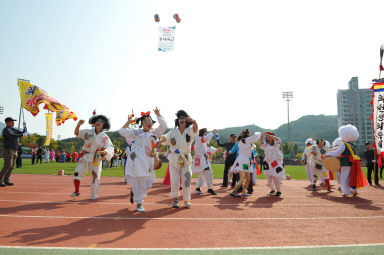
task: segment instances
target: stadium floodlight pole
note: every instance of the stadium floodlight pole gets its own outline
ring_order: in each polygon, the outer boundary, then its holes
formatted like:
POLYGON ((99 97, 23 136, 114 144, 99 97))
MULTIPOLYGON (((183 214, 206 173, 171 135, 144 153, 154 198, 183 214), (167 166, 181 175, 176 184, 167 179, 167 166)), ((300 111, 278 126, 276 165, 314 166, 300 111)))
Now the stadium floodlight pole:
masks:
POLYGON ((286 92, 282 92, 282 96, 285 101, 287 101, 287 106, 288 122, 288 141, 287 141, 289 144, 290 140, 290 129, 289 112, 289 102, 292 101, 293 97, 293 92, 291 91, 284 91, 286 92))

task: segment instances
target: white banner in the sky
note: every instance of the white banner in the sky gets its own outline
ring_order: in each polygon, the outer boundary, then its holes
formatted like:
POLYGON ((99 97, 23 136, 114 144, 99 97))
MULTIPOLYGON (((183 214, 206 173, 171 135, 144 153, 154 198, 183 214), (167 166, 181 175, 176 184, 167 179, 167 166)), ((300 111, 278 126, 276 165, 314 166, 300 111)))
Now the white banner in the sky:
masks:
POLYGON ((159 36, 158 51, 161 51, 165 52, 174 50, 174 45, 175 31, 176 27, 174 26, 172 27, 159 27, 159 36))

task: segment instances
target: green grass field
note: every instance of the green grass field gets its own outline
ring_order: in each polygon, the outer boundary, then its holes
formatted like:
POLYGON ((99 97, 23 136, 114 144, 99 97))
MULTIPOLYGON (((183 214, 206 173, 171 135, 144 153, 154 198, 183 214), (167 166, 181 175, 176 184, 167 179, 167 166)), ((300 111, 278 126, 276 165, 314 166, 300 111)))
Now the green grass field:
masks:
MULTIPOLYGON (((15 168, 12 173, 19 174, 35 174, 56 175, 59 170, 65 170, 65 173, 73 175, 77 163, 44 163, 36 165, 32 165, 30 159, 23 159, 23 164, 22 168, 15 168)), ((286 166, 286 174, 289 174, 293 179, 300 180, 305 180, 307 177, 306 172, 304 166, 286 166)), ((122 177, 124 173, 123 166, 118 167, 110 168, 103 169, 102 176, 109 176, 122 177)), ((224 164, 213 164, 212 167, 214 178, 222 178, 223 176, 224 164)), ((164 178, 167 167, 168 164, 164 163, 161 169, 157 170, 156 173, 157 177, 164 178)), ((265 176, 262 174, 257 178, 261 179, 265 179, 265 176)), ((0 168, 3 164, 3 160, 1 157, 0 162, 0 168)), ((366 168, 364 167, 362 172, 366 173, 366 168)))

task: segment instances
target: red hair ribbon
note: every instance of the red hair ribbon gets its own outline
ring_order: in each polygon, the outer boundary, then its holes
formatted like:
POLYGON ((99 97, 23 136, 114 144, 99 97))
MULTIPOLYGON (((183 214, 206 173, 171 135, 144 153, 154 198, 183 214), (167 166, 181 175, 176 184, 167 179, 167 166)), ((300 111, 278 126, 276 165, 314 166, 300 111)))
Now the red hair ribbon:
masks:
POLYGON ((143 112, 141 112, 141 115, 142 117, 146 115, 150 115, 150 111, 149 111, 145 113, 143 112))

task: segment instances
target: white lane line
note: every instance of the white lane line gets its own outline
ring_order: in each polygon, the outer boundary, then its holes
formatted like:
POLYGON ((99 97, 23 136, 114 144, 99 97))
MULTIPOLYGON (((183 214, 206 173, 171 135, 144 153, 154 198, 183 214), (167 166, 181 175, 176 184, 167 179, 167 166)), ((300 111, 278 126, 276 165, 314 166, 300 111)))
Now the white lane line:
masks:
MULTIPOLYGON (((37 192, 17 191, 4 191, 0 190, 0 194, 5 193, 10 193, 31 194, 51 195, 64 194, 70 195, 72 193, 70 192, 37 192)), ((282 198, 311 198, 309 199, 317 198, 321 198, 321 196, 300 195, 294 196, 282 195, 282 198)), ((358 194, 361 195, 357 197, 380 197, 380 198, 384 197, 384 195, 374 195, 358 194)), ((352 197, 330 196, 328 197, 339 198, 340 200, 344 200, 353 199, 352 197)), ((102 192, 103 195, 116 195, 116 196, 120 195, 124 195, 125 194, 117 193, 106 193, 102 192)), ((258 193, 254 192, 253 196, 260 197, 266 196, 265 195, 265 193, 258 193)), ((229 195, 229 190, 226 196, 225 194, 225 197, 220 197, 223 198, 230 198, 229 195)), ((163 193, 166 195, 170 193, 167 191, 163 193)), ((159 196, 157 195, 149 195, 152 196, 159 196)), ((125 195, 129 195, 128 193, 125 195)), ((88 195, 90 194, 86 194, 84 195, 88 195)))
MULTIPOLYGON (((255 221, 278 220, 286 221, 293 220, 329 220, 352 219, 384 219, 384 216, 341 216, 337 217, 288 217, 284 218, 278 217, 266 217, 254 218, 250 217, 240 218, 220 218, 216 217, 214 218, 210 217, 204 218, 182 217, 178 218, 164 217, 163 218, 159 217, 118 217, 119 220, 151 220, 168 221, 166 220, 176 221, 180 220, 185 221, 255 221)), ((9 218, 34 218, 57 219, 78 219, 101 220, 116 220, 117 217, 95 216, 96 217, 74 216, 60 216, 40 215, 42 216, 34 215, 6 215, 2 214, 0 217, 9 218)))
MULTIPOLYGON (((384 203, 372 203, 338 204, 324 204, 326 203, 320 204, 307 204, 301 203, 297 204, 291 203, 292 204, 284 203, 254 203, 252 201, 244 203, 232 203, 234 204, 229 203, 225 204, 203 203, 193 203, 194 206, 343 206, 372 205, 370 206, 377 205, 384 205, 384 203)), ((130 205, 129 201, 125 202, 108 202, 76 201, 75 200, 71 201, 38 201, 30 200, 32 201, 24 200, 0 200, 0 202, 19 203, 39 203, 70 204, 82 204, 105 205, 130 205)), ((156 203, 146 202, 145 205, 168 205, 171 203, 158 202, 156 203)))
POLYGON ((335 245, 324 245, 302 246, 280 246, 272 247, 274 246, 258 247, 228 247, 206 248, 96 248, 74 247, 48 247, 44 246, 40 247, 36 246, 0 246, 0 249, 4 248, 5 249, 31 249, 54 250, 89 250, 112 251, 179 251, 177 250, 186 251, 195 251, 218 250, 262 250, 267 249, 265 250, 282 249, 296 249, 329 248, 338 248, 361 247, 384 246, 384 243, 375 243, 371 244, 357 244, 335 245))

